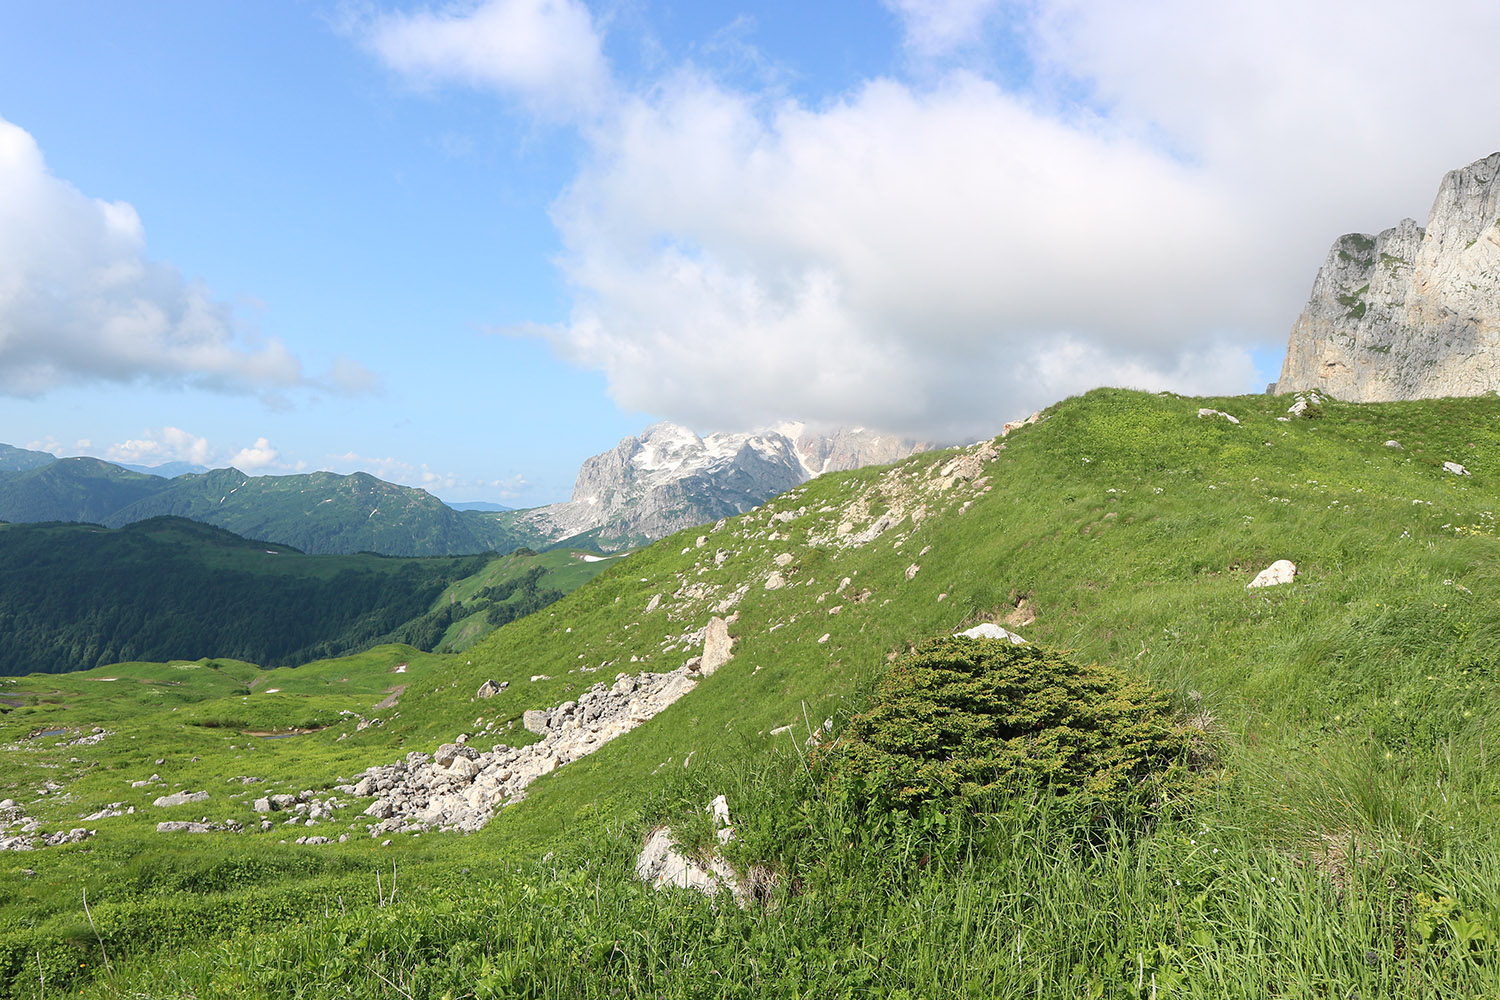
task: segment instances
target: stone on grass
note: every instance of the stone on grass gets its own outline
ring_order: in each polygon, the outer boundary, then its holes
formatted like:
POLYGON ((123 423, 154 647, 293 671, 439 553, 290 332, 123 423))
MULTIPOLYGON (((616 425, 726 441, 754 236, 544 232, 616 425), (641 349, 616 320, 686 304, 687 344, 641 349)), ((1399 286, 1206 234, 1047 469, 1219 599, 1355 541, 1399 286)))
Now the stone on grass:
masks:
POLYGON ((499 684, 492 679, 484 682, 478 689, 476 693, 477 698, 484 699, 492 697, 498 694, 504 689, 504 685, 499 684))
POLYGON ((153 801, 153 805, 159 807, 168 807, 205 801, 209 800, 209 795, 206 791, 192 792, 182 791, 159 797, 153 801))
POLYGON ((547 731, 551 716, 550 712, 546 710, 526 710, 523 714, 523 727, 534 734, 544 735, 547 731))
POLYGON ((1200 408, 1197 412, 1198 418, 1215 417, 1219 417, 1224 419, 1233 424, 1238 425, 1240 422, 1237 418, 1229 414, 1219 410, 1210 408, 1200 408))
POLYGON ((733 657, 732 648, 733 640, 728 633, 727 624, 724 619, 714 615, 710 619, 705 631, 704 649, 698 669, 705 676, 709 676, 733 657))
POLYGON ((1462 464, 1449 461, 1445 461, 1443 467, 1445 471, 1457 475, 1466 476, 1471 474, 1462 464))
POLYGON ((1254 589, 1291 583, 1296 575, 1297 569, 1296 565, 1289 560, 1282 559, 1274 562, 1268 567, 1262 571, 1247 585, 1247 589, 1254 589))
POLYGON ((967 630, 953 634, 957 637, 964 637, 974 639, 984 638, 1003 639, 1017 645, 1027 644, 1027 640, 1016 634, 1009 631, 994 623, 985 622, 967 630))

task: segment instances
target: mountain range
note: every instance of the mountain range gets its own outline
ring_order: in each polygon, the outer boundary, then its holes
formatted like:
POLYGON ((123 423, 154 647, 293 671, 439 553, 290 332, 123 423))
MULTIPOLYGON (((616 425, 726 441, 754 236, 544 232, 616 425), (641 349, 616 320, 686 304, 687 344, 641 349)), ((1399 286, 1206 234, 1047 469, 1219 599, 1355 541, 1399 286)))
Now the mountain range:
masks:
POLYGON ((846 471, 872 464, 887 464, 928 449, 931 444, 855 428, 817 434, 798 422, 750 433, 718 433, 701 436, 677 423, 661 422, 582 463, 570 501, 507 514, 504 521, 521 534, 534 533, 550 544, 567 539, 587 539, 603 551, 618 551, 688 527, 739 514, 824 472, 846 471))
POLYGON ((252 476, 233 468, 187 473, 168 478, 88 457, 59 458, 47 453, 0 445, 0 522, 92 522, 115 528, 158 516, 179 516, 224 528, 238 535, 292 546, 308 554, 376 553, 394 556, 454 555, 564 546, 615 551, 657 539, 675 530, 740 513, 820 473, 895 460, 926 447, 922 444, 854 429, 815 435, 796 423, 760 433, 697 435, 684 427, 662 423, 583 463, 570 502, 518 511, 480 502, 449 506, 423 489, 389 483, 363 472, 347 475, 325 472, 280 476, 252 476))

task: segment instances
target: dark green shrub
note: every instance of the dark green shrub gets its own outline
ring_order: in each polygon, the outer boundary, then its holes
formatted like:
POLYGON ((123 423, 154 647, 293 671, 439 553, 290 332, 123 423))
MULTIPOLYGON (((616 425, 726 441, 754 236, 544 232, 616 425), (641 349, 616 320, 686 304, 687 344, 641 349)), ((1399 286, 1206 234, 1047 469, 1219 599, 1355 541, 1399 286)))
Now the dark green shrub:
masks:
POLYGON ((1155 811, 1182 802, 1206 780, 1194 769, 1208 749, 1201 731, 1175 723, 1166 696, 1110 667, 1077 664, 1046 648, 993 639, 944 638, 929 642, 896 663, 877 685, 868 710, 854 717, 838 739, 818 747, 813 756, 831 793, 861 808, 916 810, 927 804, 962 799, 975 802, 1022 790, 1048 789, 1064 808, 1093 819, 1143 808, 1155 811))

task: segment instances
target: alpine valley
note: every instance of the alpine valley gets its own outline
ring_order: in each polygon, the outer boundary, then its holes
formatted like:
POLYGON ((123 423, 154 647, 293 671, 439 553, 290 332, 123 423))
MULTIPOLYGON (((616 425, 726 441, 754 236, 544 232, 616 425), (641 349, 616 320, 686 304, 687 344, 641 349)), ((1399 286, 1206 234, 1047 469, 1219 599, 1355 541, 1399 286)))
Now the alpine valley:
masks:
MULTIPOLYGON (((8 525, 29 567, 72 545, 103 582, 56 618, 81 629, 130 579, 198 551, 186 589, 244 588, 271 571, 307 605, 328 600, 327 634, 351 635, 358 651, 332 657, 301 633, 259 650, 143 627, 165 645, 89 669, 0 679, 0 993, 17 997, 1440 997, 1500 996, 1500 632, 1500 403, 1480 357, 1489 299, 1462 315, 1409 306, 1436 287, 1400 275, 1463 266, 1482 290, 1491 157, 1451 177, 1425 233, 1340 240, 1291 339, 1284 392, 1208 399, 1104 387, 1064 400, 971 445, 934 449, 855 431, 816 440, 795 429, 705 437, 662 424, 585 463, 569 502, 529 511, 469 512, 498 533, 481 548, 585 541, 600 549, 412 560, 302 554, 173 517, 124 526, 8 525), (317 581, 329 574, 377 589, 406 574, 414 600, 391 590, 391 622, 367 627, 317 581), (1418 345, 1458 382, 1429 384, 1402 370, 1418 345), (462 631, 501 604, 487 636, 462 631)), ((228 470, 162 479, 88 461, 9 450, 0 455, 9 518, 130 522, 127 511, 219 518, 274 497, 284 513, 243 526, 253 536, 327 506, 331 538, 389 506, 408 531, 430 497, 359 477, 253 479, 228 470)), ((148 601, 127 611, 145 619, 175 613, 148 601)), ((3 619, 7 635, 40 609, 3 619)))

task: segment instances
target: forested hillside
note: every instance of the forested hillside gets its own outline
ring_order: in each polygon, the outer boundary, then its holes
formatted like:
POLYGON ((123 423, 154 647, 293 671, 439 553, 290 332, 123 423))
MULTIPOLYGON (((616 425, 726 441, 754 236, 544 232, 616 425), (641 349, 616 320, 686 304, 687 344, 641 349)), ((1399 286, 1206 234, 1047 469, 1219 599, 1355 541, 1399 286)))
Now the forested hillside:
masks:
POLYGON ((219 526, 240 535, 288 544, 310 554, 349 554, 369 552, 398 556, 464 555, 492 551, 504 553, 538 540, 537 533, 513 525, 504 513, 452 509, 426 491, 389 483, 364 473, 346 475, 324 472, 284 476, 251 476, 232 468, 168 478, 134 471, 93 458, 54 459, 49 455, 0 445, 0 521, 23 522, 67 521, 94 522, 116 527, 168 514, 219 526))
POLYGON ((127 660, 226 657, 277 667, 353 652, 388 636, 404 634, 403 627, 427 614, 435 599, 451 584, 482 570, 496 555, 404 560, 373 556, 306 556, 287 546, 248 540, 214 527, 178 518, 155 518, 117 530, 78 524, 0 525, 0 675, 66 672, 127 660))

